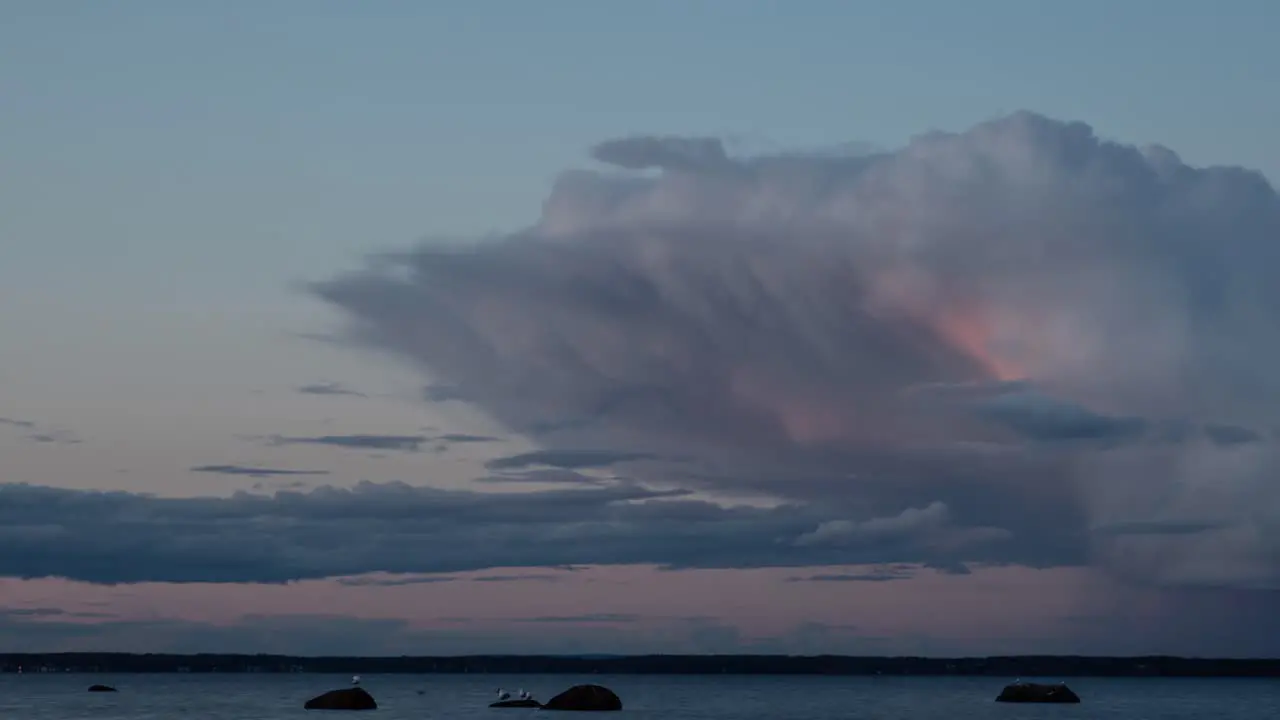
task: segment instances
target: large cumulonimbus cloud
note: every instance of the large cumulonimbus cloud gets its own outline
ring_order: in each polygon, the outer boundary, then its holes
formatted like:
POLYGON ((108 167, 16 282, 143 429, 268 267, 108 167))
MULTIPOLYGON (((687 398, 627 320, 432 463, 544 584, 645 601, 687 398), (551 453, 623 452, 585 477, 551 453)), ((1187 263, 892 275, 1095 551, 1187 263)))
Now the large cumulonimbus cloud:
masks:
POLYGON ((1143 148, 1101 140, 1088 125, 1020 113, 958 132, 921 135, 897 152, 733 158, 712 138, 633 137, 600 144, 593 156, 616 170, 568 172, 558 181, 537 223, 521 232, 463 247, 426 244, 315 286, 317 295, 345 310, 360 341, 412 360, 435 381, 548 449, 653 454, 687 460, 659 472, 715 490, 760 493, 841 510, 849 532, 911 508, 943 507, 958 526, 1002 529, 1035 563, 1095 562, 1154 582, 1269 587, 1280 584, 1280 465, 1273 434, 1280 408, 1280 199, 1261 174, 1234 167, 1191 168, 1162 146, 1143 148))

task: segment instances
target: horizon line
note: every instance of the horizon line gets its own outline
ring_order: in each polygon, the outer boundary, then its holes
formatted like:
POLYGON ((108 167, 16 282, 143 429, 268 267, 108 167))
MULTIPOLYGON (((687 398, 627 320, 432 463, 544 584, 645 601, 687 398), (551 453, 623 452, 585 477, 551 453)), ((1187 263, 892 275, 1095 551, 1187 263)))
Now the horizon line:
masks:
POLYGON ((0 660, 24 657, 60 657, 79 656, 157 658, 266 658, 320 660, 395 660, 550 659, 615 660, 640 659, 796 659, 898 660, 953 661, 1016 660, 1132 660, 1206 662, 1280 662, 1280 657, 1212 656, 1161 654, 1126 654, 1104 655, 1060 653, 1037 654, 939 655, 815 653, 811 654, 783 653, 483 653, 440 655, 361 655, 242 652, 149 652, 73 650, 69 651, 38 651, 0 652, 0 660))

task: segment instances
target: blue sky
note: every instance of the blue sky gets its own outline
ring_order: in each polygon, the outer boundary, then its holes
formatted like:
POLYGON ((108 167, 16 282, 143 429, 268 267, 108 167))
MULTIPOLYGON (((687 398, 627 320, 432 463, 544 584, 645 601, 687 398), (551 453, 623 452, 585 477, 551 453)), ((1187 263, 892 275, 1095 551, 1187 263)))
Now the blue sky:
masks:
POLYGON ((1280 100, 1266 90, 1279 53, 1268 33, 1278 12, 1272 3, 1236 1, 1213 7, 1191 2, 1062 3, 1008 2, 650 2, 622 6, 570 0, 540 4, 294 1, 206 3, 143 1, 109 5, 54 1, 5 3, 2 83, 6 101, 5 235, 18 245, 22 263, 6 263, 4 282, 96 284, 65 260, 72 252, 101 277, 182 273, 182 283, 154 281, 155 291, 225 301, 226 290, 279 295, 282 279, 323 274, 369 248, 433 233, 475 233, 524 225, 535 215, 551 176, 582 161, 588 143, 632 132, 728 135, 792 148, 861 141, 895 146, 927 128, 955 129, 1020 108, 1091 123, 1107 136, 1174 146, 1192 164, 1245 164, 1275 175, 1280 163, 1270 132, 1280 120, 1280 100), (229 246, 256 249, 258 267, 232 265, 229 246))
POLYGON ((324 471, 333 485, 399 480, 449 488, 469 488, 485 458, 537 450, 541 445, 486 410, 421 402, 421 385, 433 381, 424 358, 390 348, 337 347, 301 336, 331 331, 339 314, 301 286, 358 267, 367 253, 403 249, 422 238, 469 238, 535 225, 560 172, 599 166, 588 153, 600 141, 637 134, 715 136, 743 154, 832 149, 853 142, 891 150, 932 129, 954 132, 1021 110, 1088 123, 1105 139, 1170 146, 1190 166, 1241 165, 1280 179, 1280 96, 1270 90, 1280 54, 1273 37, 1280 6, 1265 2, 942 2, 657 0, 627 4, 565 0, 544 3, 273 0, 254 2, 11 0, 0 4, 0 333, 0 416, 26 424, 0 427, 4 482, 188 496, 224 496, 265 480, 188 471, 192 466, 231 465, 324 471), (355 435, 497 435, 493 443, 451 443, 448 453, 359 452, 325 443, 273 444, 268 438, 355 435), (298 393, 299 386, 334 381, 368 396, 298 393))

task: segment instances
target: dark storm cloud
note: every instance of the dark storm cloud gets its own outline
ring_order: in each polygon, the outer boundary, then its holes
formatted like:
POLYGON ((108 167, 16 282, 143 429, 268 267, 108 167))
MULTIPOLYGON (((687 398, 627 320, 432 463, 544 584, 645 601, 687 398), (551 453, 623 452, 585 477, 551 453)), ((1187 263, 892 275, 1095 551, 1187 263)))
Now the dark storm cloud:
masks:
POLYGON ((1205 427, 1205 432, 1212 441, 1220 445, 1232 445, 1259 441, 1263 438, 1259 433, 1251 429, 1242 427, 1229 425, 1212 424, 1205 427))
POLYGON ((1094 528, 1094 532, 1100 535, 1182 535, 1209 532, 1222 529, 1220 525, 1201 522, 1129 522, 1131 523, 1116 524, 1094 528))
MULTIPOLYGON (((1088 125, 1021 112, 956 133, 921 134, 900 150, 863 155, 731 157, 715 139, 637 136, 601 143, 592 154, 614 171, 564 173, 531 228, 462 248, 429 244, 380 258, 369 268, 314 285, 314 294, 347 313, 352 342, 397 354, 513 431, 552 448, 697 458, 703 490, 767 495, 840 513, 824 536, 854 538, 869 531, 863 520, 943 507, 948 523, 1009 532, 1027 564, 1040 566, 1091 557, 1108 570, 1160 584, 1280 584, 1280 486, 1267 480, 1280 470, 1273 429, 1280 426, 1280 282, 1280 199, 1262 175, 1238 167, 1189 167, 1167 148, 1132 146, 1100 139, 1088 125), (1127 523, 1205 523, 1219 529, 1180 535, 1093 535, 1092 528, 1127 523), (933 401, 915 391, 928 386, 982 387, 970 401, 933 401)), ((645 469, 646 480, 670 479, 670 470, 645 469)), ((943 565, 973 560, 960 548, 943 565)))
POLYGON ((34 422, 9 418, 4 418, 0 417, 0 425, 4 425, 26 429, 34 429, 36 426, 34 422))
POLYGON ((261 478, 276 476, 315 475, 328 475, 330 471, 312 470, 293 470, 233 465, 206 465, 189 468, 191 472, 208 473, 261 478))
POLYGON ((305 492, 279 491, 272 495, 240 493, 224 498, 164 498, 120 492, 94 492, 21 485, 0 485, 0 577, 62 577, 98 583, 167 582, 272 582, 376 573, 439 575, 481 569, 653 563, 674 568, 721 568, 847 564, 879 561, 922 562, 950 558, 957 552, 980 560, 1001 561, 1019 557, 1001 530, 957 526, 936 505, 890 517, 843 521, 816 508, 789 505, 773 508, 725 507, 689 498, 684 490, 651 490, 627 482, 604 487, 503 494, 450 491, 404 485, 363 483, 351 489, 324 487, 305 492))
POLYGON ((390 435, 352 434, 350 435, 334 435, 302 437, 275 436, 271 438, 272 444, 280 445, 295 444, 306 444, 323 445, 340 448, 369 450, 367 449, 418 452, 422 445, 431 439, 420 435, 390 435))
POLYGON ((1064 402, 1032 392, 1016 392, 997 395, 979 406, 979 411, 1028 438, 1041 441, 1074 440, 1121 441, 1141 436, 1146 430, 1146 422, 1140 418, 1116 418, 1093 412, 1081 406, 1064 402))

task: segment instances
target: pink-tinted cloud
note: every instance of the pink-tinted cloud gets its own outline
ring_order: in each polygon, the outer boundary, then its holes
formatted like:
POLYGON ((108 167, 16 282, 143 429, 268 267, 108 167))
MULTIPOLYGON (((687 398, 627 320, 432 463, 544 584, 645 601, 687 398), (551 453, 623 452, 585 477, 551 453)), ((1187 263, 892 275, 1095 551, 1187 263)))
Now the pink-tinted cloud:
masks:
MULTIPOLYGON (((1260 174, 1239 168, 1188 167, 1171 150, 1103 141, 1089 126, 1021 112, 956 133, 929 133, 892 152, 862 155, 730 157, 714 139, 636 136, 602 143, 593 152, 612 171, 565 173, 529 229, 464 247, 427 243, 315 286, 315 294, 346 312, 355 340, 411 361, 510 428, 553 450, 647 453, 684 460, 631 473, 643 480, 811 503, 843 513, 826 531, 936 507, 973 537, 1008 538, 1011 560, 1032 566, 1093 564, 1135 580, 1170 585, 1280 587, 1280 499, 1267 479, 1277 466, 1272 428, 1280 424, 1280 328, 1269 319, 1280 310, 1280 291, 1267 270, 1280 260, 1280 197, 1260 174)), ((955 551, 953 560, 978 560, 983 544, 955 551)))

